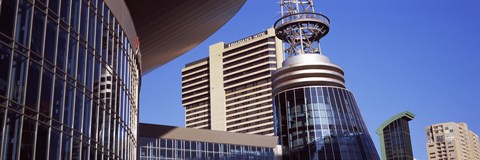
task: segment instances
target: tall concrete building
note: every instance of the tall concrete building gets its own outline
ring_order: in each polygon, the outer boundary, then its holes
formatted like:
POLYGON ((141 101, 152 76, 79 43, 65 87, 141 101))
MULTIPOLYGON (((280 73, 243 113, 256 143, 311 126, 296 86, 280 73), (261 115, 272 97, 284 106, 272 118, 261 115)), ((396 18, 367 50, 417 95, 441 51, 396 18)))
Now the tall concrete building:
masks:
POLYGON ((411 143, 409 123, 415 116, 413 113, 407 112, 402 112, 392 117, 386 121, 378 128, 376 132, 380 138, 380 144, 382 156, 382 159, 387 160, 414 160, 412 147, 411 143))
POLYGON ((330 20, 324 15, 314 12, 313 1, 309 0, 281 0, 281 17, 274 25, 277 37, 285 42, 285 51, 288 56, 281 67, 272 74, 273 99, 275 118, 275 135, 279 137, 279 144, 283 145, 283 159, 297 159, 308 160, 329 159, 378 160, 379 158, 361 114, 353 94, 345 86, 344 71, 341 67, 330 62, 329 58, 322 54, 320 47, 320 39, 329 32, 330 20))
POLYGON ((425 128, 426 132, 426 137, 427 141, 426 146, 427 151, 429 160, 442 160, 446 159, 451 160, 480 160, 480 147, 479 136, 468 129, 467 124, 463 123, 446 122, 448 123, 441 123, 432 125, 425 128))
POLYGON ((282 45, 280 40, 276 38, 274 29, 271 28, 267 30, 228 44, 220 42, 210 46, 209 57, 187 64, 182 71, 182 104, 186 110, 186 127, 217 130, 223 131, 267 135, 273 135, 273 119, 271 91, 271 74, 280 66, 283 59, 282 45))

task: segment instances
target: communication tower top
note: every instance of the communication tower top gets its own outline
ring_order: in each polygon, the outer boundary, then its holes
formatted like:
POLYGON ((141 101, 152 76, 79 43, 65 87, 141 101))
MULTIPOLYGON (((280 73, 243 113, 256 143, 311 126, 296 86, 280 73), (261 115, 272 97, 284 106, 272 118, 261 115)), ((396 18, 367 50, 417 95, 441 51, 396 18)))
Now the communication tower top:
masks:
POLYGON ((281 0, 280 4, 281 8, 281 18, 276 21, 274 25, 276 36, 280 39, 285 43, 285 53, 289 56, 287 57, 303 54, 322 54, 319 40, 326 35, 329 31, 329 27, 330 21, 325 15, 314 12, 314 7, 313 0, 281 0))

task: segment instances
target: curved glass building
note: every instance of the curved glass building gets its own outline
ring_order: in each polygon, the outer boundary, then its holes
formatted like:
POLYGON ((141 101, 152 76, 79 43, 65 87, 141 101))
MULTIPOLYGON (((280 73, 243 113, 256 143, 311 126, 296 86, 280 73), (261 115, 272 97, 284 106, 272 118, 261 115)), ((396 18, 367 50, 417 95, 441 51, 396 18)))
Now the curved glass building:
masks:
POLYGON ((217 1, 201 5, 194 3, 185 8, 183 3, 158 1, 139 2, 134 0, 121 1, 113 0, 0 0, 0 159, 137 159, 137 146, 138 104, 141 75, 184 53, 216 31, 232 17, 245 1, 230 3, 217 1), (167 28, 164 23, 169 20, 161 16, 144 16, 148 15, 171 15, 180 14, 167 28), (147 57, 147 66, 143 67, 139 46, 140 42, 145 46, 143 55, 147 57), (198 15, 196 21, 189 23, 175 23, 191 18, 191 14, 198 15), (166 33, 177 33, 177 39, 170 41, 171 36, 158 36, 166 33), (183 34, 179 27, 184 27, 197 31, 183 34), (152 34, 140 41, 136 29, 143 35, 152 34), (165 41, 176 42, 175 45, 156 44, 165 41), (208 27, 194 25, 202 23, 208 24, 208 27), (168 49, 165 54, 161 47, 168 49), (213 6, 219 9, 208 10, 213 6), (205 19, 216 23, 207 23, 205 19), (192 41, 180 41, 188 38, 192 41), (191 7, 197 9, 193 13, 191 7))
POLYGON ((283 159, 289 159, 316 160, 320 159, 337 160, 345 159, 354 160, 380 160, 352 93, 345 88, 344 72, 342 68, 330 62, 329 58, 323 55, 320 46, 320 39, 330 31, 330 20, 323 14, 315 13, 312 0, 281 0, 280 4, 282 17, 277 20, 274 25, 277 37, 285 42, 285 53, 289 56, 282 64, 281 68, 277 69, 272 75, 272 90, 274 109, 275 135, 279 137, 279 143, 282 147, 283 159))
POLYGON ((364 122, 356 102, 352 93, 344 88, 343 70, 338 66, 332 64, 326 56, 315 54, 304 54, 291 57, 283 63, 283 67, 276 71, 272 77, 274 89, 274 100, 275 133, 279 138, 279 142, 283 148, 283 157, 289 159, 345 159, 374 160, 379 158, 366 126, 364 122))
POLYGON ((127 37, 126 32, 120 21, 103 1, 57 0, 3 0, 1 3, 0 18, 1 23, 0 36, 0 125, 3 130, 1 137, 2 146, 0 152, 3 159, 132 159, 136 157, 137 140, 136 129, 138 122, 138 100, 140 76, 141 75, 139 53, 133 41, 127 37))

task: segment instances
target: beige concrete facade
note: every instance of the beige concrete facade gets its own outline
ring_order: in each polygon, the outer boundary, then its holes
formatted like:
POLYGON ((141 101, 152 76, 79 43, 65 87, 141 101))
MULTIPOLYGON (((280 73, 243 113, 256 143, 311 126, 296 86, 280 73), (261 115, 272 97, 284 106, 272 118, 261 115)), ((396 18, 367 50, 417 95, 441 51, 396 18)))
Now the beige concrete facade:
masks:
POLYGON ((469 130, 467 124, 463 123, 458 123, 449 122, 445 123, 436 124, 426 127, 426 134, 427 140, 426 147, 429 160, 480 160, 480 144, 478 135, 469 130))
POLYGON ((209 57, 201 62, 196 61, 186 65, 182 72, 182 94, 184 98, 182 102, 186 110, 186 127, 208 129, 233 132, 266 135, 273 135, 273 118, 271 90, 271 75, 273 71, 280 67, 284 58, 281 41, 275 37, 275 32, 273 28, 267 30, 228 44, 220 42, 210 46, 210 50, 209 57), (202 102, 208 97, 209 103, 202 107, 192 104, 202 102), (203 81, 204 76, 208 76, 208 84, 203 81), (196 90, 202 90, 198 94, 192 95, 196 90), (205 72, 209 73, 201 74, 195 74, 198 72, 205 72), (208 91, 204 91, 205 86, 209 88, 208 91), (203 96, 205 92, 209 97, 203 96))

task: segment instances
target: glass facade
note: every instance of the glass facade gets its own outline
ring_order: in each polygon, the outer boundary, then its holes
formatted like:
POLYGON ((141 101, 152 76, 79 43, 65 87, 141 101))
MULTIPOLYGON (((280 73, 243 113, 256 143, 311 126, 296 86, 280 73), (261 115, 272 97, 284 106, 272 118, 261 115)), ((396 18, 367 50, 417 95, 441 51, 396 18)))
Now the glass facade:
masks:
POLYGON ((386 160, 414 160, 411 143, 409 126, 408 121, 412 119, 401 118, 392 122, 387 126, 383 129, 384 145, 385 148, 386 160))
POLYGON ((336 159, 365 160, 379 160, 379 158, 366 126, 361 115, 352 93, 342 88, 332 87, 313 86, 286 90, 274 95, 275 132, 283 149, 283 159, 323 159, 327 160, 336 159))
POLYGON ((107 5, 101 0, 1 0, 0 5, 0 127, 0 158, 6 159, 135 159, 137 147, 138 101, 140 70, 137 52, 135 52, 121 27, 107 5))
POLYGON ((184 140, 179 140, 155 138, 142 137, 139 139, 140 153, 140 160, 151 160, 174 159, 199 160, 207 159, 224 160, 230 159, 239 160, 243 160, 247 159, 252 160, 269 160, 274 159, 274 155, 273 148, 260 147, 240 145, 226 144, 184 140))

